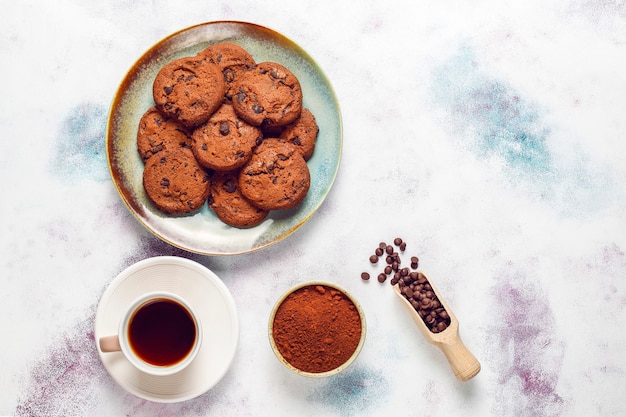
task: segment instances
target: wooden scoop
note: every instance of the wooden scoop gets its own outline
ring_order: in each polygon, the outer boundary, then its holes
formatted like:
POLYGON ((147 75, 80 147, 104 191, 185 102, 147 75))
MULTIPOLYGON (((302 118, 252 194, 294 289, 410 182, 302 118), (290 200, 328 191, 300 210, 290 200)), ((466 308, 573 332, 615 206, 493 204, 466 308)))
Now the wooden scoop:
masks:
POLYGON ((437 346, 443 351, 456 377, 462 381, 466 381, 478 374, 481 368, 480 364, 474 355, 469 351, 460 338, 458 321, 453 313, 436 288, 431 281, 427 278, 433 292, 447 312, 450 318, 451 323, 446 329, 439 333, 434 333, 430 331, 418 313, 400 291, 399 283, 393 286, 394 291, 402 301, 407 308, 420 331, 428 342, 437 346))

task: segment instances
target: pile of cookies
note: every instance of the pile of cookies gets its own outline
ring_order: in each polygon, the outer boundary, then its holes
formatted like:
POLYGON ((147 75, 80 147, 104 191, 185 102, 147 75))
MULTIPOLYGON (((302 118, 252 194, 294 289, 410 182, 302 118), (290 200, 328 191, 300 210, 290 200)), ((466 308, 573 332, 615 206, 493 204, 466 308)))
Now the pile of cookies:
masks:
POLYGON ((144 164, 143 185, 148 197, 159 210, 167 214, 178 215, 197 211, 206 203, 225 224, 240 228, 252 227, 263 221, 271 210, 281 210, 296 207, 303 201, 310 187, 310 174, 307 163, 313 154, 319 130, 315 117, 303 104, 301 86, 296 76, 281 64, 274 62, 257 63, 245 49, 233 43, 223 42, 210 45, 196 55, 173 60, 159 70, 153 84, 154 105, 143 114, 138 126, 137 147, 144 164))

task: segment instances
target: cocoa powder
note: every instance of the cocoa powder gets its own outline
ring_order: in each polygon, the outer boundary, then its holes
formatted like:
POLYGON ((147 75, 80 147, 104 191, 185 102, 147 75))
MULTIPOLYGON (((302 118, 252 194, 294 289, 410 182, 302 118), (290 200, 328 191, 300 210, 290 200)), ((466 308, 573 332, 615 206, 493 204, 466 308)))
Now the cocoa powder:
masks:
POLYGON ((312 373, 320 373, 334 370, 349 360, 357 348, 361 338, 362 324, 358 309, 349 297, 337 289, 324 285, 310 285, 298 289, 287 296, 276 310, 272 327, 272 336, 278 350, 285 360, 294 367, 302 371, 312 373))

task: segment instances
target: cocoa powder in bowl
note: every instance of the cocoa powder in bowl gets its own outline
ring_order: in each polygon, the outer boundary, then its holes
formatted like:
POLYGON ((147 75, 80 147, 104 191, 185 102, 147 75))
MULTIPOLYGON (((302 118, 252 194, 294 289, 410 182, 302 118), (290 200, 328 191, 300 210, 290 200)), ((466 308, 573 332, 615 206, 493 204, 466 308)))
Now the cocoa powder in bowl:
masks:
POLYGON ((301 284, 287 291, 277 302, 270 317, 269 330, 270 343, 275 354, 282 363, 295 372, 305 376, 318 377, 331 376, 341 371, 351 364, 358 355, 365 338, 365 318, 359 304, 343 289, 334 284, 319 281, 301 284))

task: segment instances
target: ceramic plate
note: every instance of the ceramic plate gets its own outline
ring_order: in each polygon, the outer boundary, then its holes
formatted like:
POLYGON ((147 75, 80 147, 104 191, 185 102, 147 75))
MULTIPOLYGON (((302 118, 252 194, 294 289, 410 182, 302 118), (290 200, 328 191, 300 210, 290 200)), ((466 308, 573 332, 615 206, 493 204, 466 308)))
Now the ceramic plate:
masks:
POLYGON ((217 384, 228 370, 235 356, 239 339, 239 327, 238 316, 233 298, 225 285, 212 271, 193 261, 181 257, 163 256, 143 260, 127 268, 116 277, 102 295, 96 314, 95 323, 95 338, 98 351, 103 364, 114 380, 126 390, 139 397, 158 402, 174 402, 183 401, 199 396, 217 384), (203 338, 200 350, 190 365, 178 373, 166 376, 152 376, 137 370, 124 356, 121 352, 103 353, 98 345, 100 337, 117 334, 120 321, 124 312, 136 298, 145 293, 159 290, 167 291, 185 298, 200 318, 203 330, 203 338))
POLYGON ((130 70, 122 82, 113 101, 108 120, 106 143, 108 162, 113 180, 122 199, 138 221, 159 238, 179 248, 206 255, 230 255, 251 252, 272 244, 288 236, 305 223, 321 205, 331 188, 338 170, 342 149, 342 130, 340 110, 333 90, 326 76, 310 56, 296 44, 282 35, 267 28, 250 23, 219 21, 194 26, 173 34, 159 42, 144 54, 130 70), (315 116, 320 129, 314 155, 308 162, 311 175, 311 187, 305 200, 296 208, 283 211, 272 211, 263 223, 249 229, 238 229, 223 224, 206 205, 199 212, 186 216, 172 216, 161 213, 148 199, 142 185, 143 164, 137 152, 136 138, 140 117, 153 105, 152 86, 155 76, 163 65, 177 58, 194 55, 211 44, 226 41, 243 46, 258 62, 273 61, 283 64, 299 78, 303 92, 303 103, 315 116))

